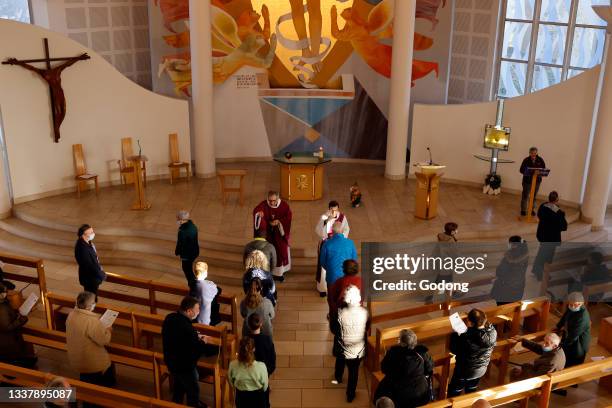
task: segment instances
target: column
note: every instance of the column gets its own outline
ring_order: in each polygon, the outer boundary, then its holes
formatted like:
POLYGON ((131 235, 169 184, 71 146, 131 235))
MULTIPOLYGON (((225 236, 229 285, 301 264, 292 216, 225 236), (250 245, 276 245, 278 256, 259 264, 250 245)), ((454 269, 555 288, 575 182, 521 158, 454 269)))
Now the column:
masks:
POLYGON ((214 144, 213 103, 213 95, 214 89, 213 85, 212 64, 211 31, 210 0, 189 0, 190 26, 191 65, 192 75, 192 121, 195 146, 195 168, 197 177, 205 178, 215 176, 216 170, 214 144))
POLYGON ((393 29, 393 51, 390 84, 390 97, 387 142, 385 177, 394 180, 400 180, 405 178, 406 168, 406 156, 408 139, 412 68, 416 5, 416 0, 395 1, 393 29))
POLYGON ((5 136, 1 108, 0 110, 0 219, 9 218, 12 214, 12 203, 10 191, 11 187, 10 183, 10 172, 8 172, 8 164, 5 160, 7 156, 6 141, 5 136))
POLYGON ((603 229, 612 179, 612 55, 609 51, 610 45, 610 37, 612 8, 608 6, 593 7, 600 17, 608 21, 608 32, 606 36, 606 44, 601 68, 600 99, 599 106, 594 108, 598 110, 596 118, 595 132, 591 149, 591 155, 584 199, 582 205, 582 214, 584 219, 592 224, 591 230, 595 231, 603 229))

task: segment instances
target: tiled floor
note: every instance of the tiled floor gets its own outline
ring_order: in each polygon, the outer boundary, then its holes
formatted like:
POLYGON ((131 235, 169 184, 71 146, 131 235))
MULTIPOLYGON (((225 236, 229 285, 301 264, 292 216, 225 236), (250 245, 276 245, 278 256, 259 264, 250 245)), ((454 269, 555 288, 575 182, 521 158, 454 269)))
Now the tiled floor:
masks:
MULTIPOLYGON (((445 184, 441 185, 440 216, 432 221, 416 220, 413 216, 414 198, 414 180, 394 182, 383 179, 383 166, 333 164, 327 168, 325 198, 317 202, 291 202, 293 213, 292 241, 295 248, 316 248, 317 239, 313 231, 316 222, 331 198, 339 200, 351 223, 351 237, 357 241, 432 239, 446 221, 453 220, 460 224, 460 236, 476 239, 492 232, 497 239, 502 239, 513 231, 524 231, 532 235, 533 227, 517 222, 518 196, 506 194, 498 197, 483 196, 477 188, 445 184), (357 179, 365 197, 362 208, 353 209, 348 207, 348 188, 357 179)), ((228 168, 246 168, 249 173, 247 178, 246 205, 240 208, 236 198, 231 198, 227 206, 221 206, 217 180, 194 180, 190 183, 180 182, 172 186, 166 181, 150 182, 146 191, 153 208, 146 212, 129 211, 134 192, 116 187, 103 189, 98 197, 88 192, 79 201, 73 193, 18 205, 19 211, 61 226, 76 226, 86 221, 97 227, 152 231, 173 237, 176 232, 175 213, 180 208, 190 209, 204 239, 242 244, 251 237, 251 209, 264 197, 267 190, 278 187, 278 170, 274 163, 248 163, 238 165, 221 165, 228 168)), ((331 385, 334 362, 331 352, 332 338, 328 330, 326 300, 320 298, 313 287, 309 290, 285 289, 280 283, 277 316, 274 321, 274 337, 278 358, 276 371, 271 379, 271 399, 273 408, 312 407, 322 408, 369 407, 368 378, 361 368, 357 397, 352 404, 346 404, 344 387, 331 385)), ((45 261, 49 290, 74 297, 81 289, 78 284, 76 266, 69 262, 45 261)), ((612 397, 591 383, 571 391, 566 399, 554 397, 552 407, 605 407, 612 403, 612 397)), ((141 372, 122 370, 118 388, 146 393, 151 391, 150 378, 141 372)), ((69 376, 75 375, 65 363, 65 354, 41 350, 41 368, 69 376)), ((130 266, 121 269, 120 273, 176 283, 183 283, 182 276, 130 266)), ((39 310, 32 319, 32 324, 43 324, 39 310)), ((239 287, 229 289, 241 297, 239 287)), ((593 319, 596 333, 598 316, 593 319)))

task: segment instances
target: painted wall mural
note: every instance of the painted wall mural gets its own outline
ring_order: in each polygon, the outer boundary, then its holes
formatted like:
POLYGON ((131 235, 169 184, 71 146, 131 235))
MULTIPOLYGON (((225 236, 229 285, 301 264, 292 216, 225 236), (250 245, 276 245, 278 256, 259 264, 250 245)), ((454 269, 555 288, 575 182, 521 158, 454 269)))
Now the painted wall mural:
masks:
MULTIPOLYGON (((384 159, 386 147, 388 96, 391 71, 394 2, 407 0, 211 0, 211 22, 213 57, 213 80, 219 87, 215 88, 216 103, 227 106, 221 99, 244 98, 244 74, 257 75, 257 92, 249 98, 257 98, 258 105, 248 104, 250 111, 240 112, 241 120, 259 120, 263 135, 254 137, 261 143, 266 140, 273 155, 289 151, 314 151, 321 147, 334 157, 384 159)), ((445 103, 452 8, 445 0, 416 0, 417 18, 412 69, 413 100, 431 103, 445 103)), ((188 0, 149 0, 153 3, 150 9, 153 66, 159 65, 158 77, 154 84, 156 92, 189 98, 191 79, 189 44, 188 0)), ((244 137, 222 120, 215 123, 216 132, 237 141, 244 137)))

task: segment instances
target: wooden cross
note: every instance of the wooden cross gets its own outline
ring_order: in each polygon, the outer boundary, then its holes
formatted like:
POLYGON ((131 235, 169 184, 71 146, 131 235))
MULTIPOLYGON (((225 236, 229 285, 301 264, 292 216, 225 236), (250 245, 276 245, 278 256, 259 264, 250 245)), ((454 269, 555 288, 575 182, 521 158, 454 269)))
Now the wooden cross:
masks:
POLYGON ((9 58, 1 63, 5 65, 17 65, 34 72, 39 75, 48 83, 50 95, 54 135, 54 143, 59 142, 60 136, 60 127, 66 115, 66 101, 61 84, 61 73, 66 68, 81 60, 85 60, 90 59, 86 52, 76 57, 72 57, 50 58, 48 39, 44 37, 44 44, 45 58, 40 59, 22 60, 18 60, 15 58, 9 58), (34 63, 40 63, 43 62, 46 64, 46 69, 40 69, 29 64, 34 63), (51 67, 51 62, 62 61, 64 62, 54 67, 51 67))

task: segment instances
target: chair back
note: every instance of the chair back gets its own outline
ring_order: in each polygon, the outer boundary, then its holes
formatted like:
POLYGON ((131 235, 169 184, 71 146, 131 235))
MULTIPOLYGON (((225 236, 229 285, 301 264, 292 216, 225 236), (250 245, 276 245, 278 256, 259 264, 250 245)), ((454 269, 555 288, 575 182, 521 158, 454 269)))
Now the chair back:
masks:
POLYGON ((82 144, 75 144, 71 147, 73 148, 73 153, 75 172, 75 176, 79 176, 83 175, 87 173, 84 157, 83 149, 82 144))
POLYGON ((122 152, 122 160, 125 167, 125 165, 129 165, 129 161, 128 158, 134 155, 133 150, 132 142, 132 138, 130 137, 126 137, 128 138, 122 138, 121 140, 122 152))
POLYGON ((168 135, 170 136, 169 137, 170 159, 171 163, 179 163, 180 161, 178 142, 178 136, 176 133, 172 133, 168 135))

